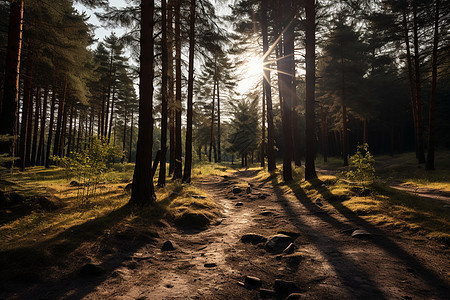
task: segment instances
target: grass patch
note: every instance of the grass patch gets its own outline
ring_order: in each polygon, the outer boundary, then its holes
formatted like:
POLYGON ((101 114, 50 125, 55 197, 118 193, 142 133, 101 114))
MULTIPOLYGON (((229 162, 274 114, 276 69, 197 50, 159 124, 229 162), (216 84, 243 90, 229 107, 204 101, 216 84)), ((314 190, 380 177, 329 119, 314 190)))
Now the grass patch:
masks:
MULTIPOLYGON (((25 281, 38 281, 42 279, 42 271, 62 260, 88 242, 90 244, 116 234, 128 238, 139 237, 140 232, 146 232, 152 227, 160 225, 163 218, 167 218, 179 225, 203 228, 212 222, 219 214, 219 208, 206 193, 189 184, 184 185, 177 181, 167 180, 168 184, 163 188, 156 188, 157 200, 154 205, 135 210, 127 206, 130 196, 123 188, 131 181, 134 168, 132 164, 117 164, 105 177, 105 182, 101 183, 96 196, 88 205, 80 206, 77 200, 77 187, 73 187, 61 168, 53 167, 49 169, 34 167, 22 172, 16 172, 12 174, 5 170, 0 170, 0 189, 3 193, 19 195, 24 200, 10 207, 0 208, 0 264, 2 268, 0 274, 1 278, 25 281), (46 210, 36 204, 34 199, 43 195, 57 199, 59 205, 56 209, 46 210)), ((222 165, 216 169, 205 166, 198 173, 199 175, 222 174, 230 171, 222 165)))
POLYGON ((335 209, 342 212, 350 211, 369 222, 385 229, 397 229, 417 233, 444 244, 450 245, 450 215, 448 209, 443 208, 443 204, 440 200, 427 199, 391 188, 383 181, 379 181, 365 188, 359 187, 340 180, 336 176, 319 174, 319 179, 304 181, 303 168, 295 168, 293 181, 287 184, 282 180, 282 169, 280 165, 277 170, 272 173, 262 170, 257 174, 257 178, 262 181, 270 181, 277 186, 292 199, 294 193, 300 189, 312 203, 319 201, 323 204, 323 209, 335 209))

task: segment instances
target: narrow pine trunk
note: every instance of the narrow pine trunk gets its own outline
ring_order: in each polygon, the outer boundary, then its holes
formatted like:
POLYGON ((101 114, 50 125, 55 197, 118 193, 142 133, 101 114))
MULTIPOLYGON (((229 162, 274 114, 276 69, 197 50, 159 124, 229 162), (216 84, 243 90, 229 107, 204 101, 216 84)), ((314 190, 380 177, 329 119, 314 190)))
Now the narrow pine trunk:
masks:
POLYGON ((74 151, 72 150, 73 142, 73 125, 74 117, 73 119, 74 113, 74 105, 72 100, 70 107, 69 127, 68 138, 67 151, 67 155, 70 155, 71 151, 74 151))
POLYGON ((221 162, 221 125, 221 120, 220 101, 220 94, 219 81, 217 81, 217 162, 221 162))
POLYGON ((187 112, 187 117, 185 155, 185 164, 183 176, 182 181, 189 183, 191 180, 192 156, 192 138, 193 104, 193 95, 194 73, 194 65, 195 31, 195 9, 196 7, 195 0, 190 0, 190 10, 189 45, 189 60, 188 83, 187 112))
POLYGON ((110 142, 112 129, 113 125, 114 109, 115 101, 116 86, 114 85, 112 93, 111 104, 110 120, 109 122, 108 139, 108 143, 110 142))
POLYGON ((133 131, 134 121, 133 110, 131 110, 131 119, 130 134, 129 151, 129 157, 128 162, 131 163, 132 161, 132 154, 133 136, 133 131))
POLYGON ((67 85, 67 81, 64 77, 62 94, 59 100, 58 111, 56 129, 55 134, 55 138, 53 151, 53 155, 58 156, 60 155, 60 145, 61 141, 60 140, 61 136, 61 132, 63 120, 63 115, 65 104, 66 93, 67 85))
POLYGON ((268 170, 272 171, 276 169, 275 153, 274 144, 274 129, 273 116, 272 101, 271 84, 269 62, 269 49, 267 17, 267 10, 268 0, 262 0, 261 19, 261 27, 263 43, 263 48, 264 56, 263 62, 264 70, 263 68, 264 76, 263 87, 265 91, 266 102, 267 108, 267 148, 268 170))
POLYGON ((282 5, 282 11, 284 19, 289 22, 283 33, 283 51, 284 57, 279 62, 279 78, 281 79, 280 86, 280 93, 283 99, 282 106, 282 123, 284 147, 283 156, 283 178, 285 182, 292 181, 293 136, 292 125, 292 102, 295 92, 293 83, 294 77, 294 29, 293 24, 289 21, 292 14, 290 3, 284 1, 282 5))
POLYGON ((19 77, 22 41, 23 17, 23 0, 10 1, 10 14, 8 32, 8 44, 6 50, 5 72, 3 96, 0 109, 0 135, 9 135, 13 137, 11 141, 7 142, 0 142, 0 153, 9 153, 13 158, 16 154, 16 140, 18 132, 18 112, 19 90, 19 77))
POLYGON ((425 163, 424 140, 423 115, 423 105, 421 97, 420 57, 419 48, 418 34, 417 13, 417 4, 413 3, 413 15, 414 49, 415 54, 414 57, 415 83, 415 95, 416 99, 415 102, 416 106, 417 138, 417 147, 418 163, 425 163))
POLYGON ((262 116, 261 129, 262 127, 261 134, 262 132, 261 138, 260 157, 260 165, 263 169, 265 166, 265 157, 266 137, 265 130, 266 132, 265 125, 265 118, 266 114, 265 103, 266 95, 264 85, 264 81, 265 79, 263 77, 263 84, 262 103, 262 116))
POLYGON ((49 90, 48 85, 47 85, 44 91, 43 98, 42 113, 41 117, 40 130, 39 143, 37 155, 37 164, 40 165, 44 165, 44 140, 45 134, 46 114, 47 110, 48 94, 49 90))
POLYGON ((173 174, 175 166, 175 116, 174 97, 174 75, 173 52, 174 48, 173 19, 174 0, 169 0, 168 3, 167 30, 168 69, 167 77, 168 75, 168 94, 167 94, 169 106, 169 144, 170 151, 169 158, 169 175, 173 174))
MULTIPOLYGON (((217 74, 214 74, 213 84, 214 84, 213 88, 212 105, 211 112, 210 131, 210 139, 209 154, 208 156, 209 162, 212 162, 212 153, 214 142, 214 129, 215 109, 215 103, 216 83, 216 78, 217 74)), ((217 72, 217 69, 214 71, 217 72)))
POLYGON ((36 95, 35 108, 34 118, 33 135, 33 141, 31 153, 31 166, 35 166, 36 164, 37 158, 37 156, 36 158, 38 142, 37 144, 39 126, 39 122, 41 106, 41 100, 40 89, 41 88, 37 87, 36 95))
POLYGON ((182 179, 182 120, 181 116, 182 110, 181 96, 182 98, 181 86, 182 82, 181 63, 181 29, 180 18, 181 0, 175 0, 176 2, 174 13, 175 19, 175 59, 176 85, 175 106, 174 104, 175 112, 175 159, 174 174, 173 179, 182 179))
POLYGON ((54 118, 54 113, 56 102, 56 89, 54 84, 52 87, 52 95, 50 113, 49 129, 47 143, 45 159, 45 167, 49 169, 50 163, 50 157, 52 141, 53 132, 54 118))
POLYGON ((139 205, 154 204, 156 196, 155 197, 152 175, 152 155, 153 133, 152 99, 153 97, 153 79, 154 75, 153 64, 154 47, 153 42, 153 26, 154 0, 147 1, 141 0, 141 11, 140 32, 141 30, 140 49, 141 53, 140 60, 140 70, 139 75, 140 79, 139 92, 139 116, 137 154, 132 186, 132 193, 130 203, 139 205))
POLYGON ((348 143, 347 124, 347 109, 345 104, 343 102, 342 105, 342 152, 344 162, 344 166, 348 166, 348 143))
POLYGON ((322 143, 322 151, 324 162, 327 162, 328 158, 328 136, 327 121, 323 108, 322 104, 320 107, 321 125, 321 133, 322 139, 321 137, 322 143))
POLYGON ((125 158, 126 141, 126 133, 127 125, 126 127, 127 121, 127 114, 125 110, 124 115, 124 120, 123 137, 123 141, 122 150, 124 154, 124 156, 122 158, 122 163, 124 162, 125 158))
POLYGON ((429 131, 428 140, 428 150, 426 164, 426 170, 435 170, 435 163, 434 165, 435 158, 435 114, 436 98, 437 76, 438 47, 439 39, 439 11, 440 1, 436 0, 435 6, 434 29, 433 47, 432 56, 432 71, 431 94, 429 106, 429 116, 428 133, 429 131))
POLYGON ((31 132, 30 127, 31 123, 31 119, 30 117, 32 109, 32 87, 33 63, 31 57, 31 52, 28 58, 26 74, 24 81, 24 89, 23 100, 22 117, 21 126, 19 155, 21 160, 20 161, 20 167, 23 171, 26 166, 29 166, 29 145, 28 132, 30 132, 30 138, 31 136, 31 132))
POLYGON ((161 86, 162 96, 161 129, 161 157, 159 173, 158 182, 158 186, 162 187, 165 186, 166 180, 166 163, 167 141, 168 110, 168 98, 167 93, 168 83, 167 79, 168 69, 168 60, 167 37, 167 4, 166 0, 161 0, 162 26, 162 37, 161 41, 162 53, 162 79, 161 86))

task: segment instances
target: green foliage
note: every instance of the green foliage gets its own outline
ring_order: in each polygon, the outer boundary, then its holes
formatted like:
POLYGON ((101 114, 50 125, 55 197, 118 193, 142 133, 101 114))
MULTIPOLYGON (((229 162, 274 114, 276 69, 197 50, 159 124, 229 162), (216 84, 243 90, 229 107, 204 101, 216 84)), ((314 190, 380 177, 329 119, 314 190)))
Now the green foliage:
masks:
POLYGON ((358 146, 357 151, 354 155, 350 157, 350 165, 348 171, 346 171, 342 174, 348 179, 358 183, 364 187, 365 185, 373 183, 375 176, 375 172, 374 165, 375 161, 368 149, 369 147, 367 143, 358 146))
POLYGON ((75 177, 78 181, 72 185, 78 186, 77 195, 77 199, 80 203, 80 205, 87 205, 90 201, 91 198, 95 198, 96 192, 99 184, 104 178, 105 173, 111 170, 113 164, 123 156, 123 152, 117 147, 111 145, 105 140, 94 138, 92 144, 87 148, 81 152, 77 153, 72 152, 70 156, 66 156, 62 158, 58 157, 53 157, 53 160, 57 161, 65 170, 68 179, 75 177))

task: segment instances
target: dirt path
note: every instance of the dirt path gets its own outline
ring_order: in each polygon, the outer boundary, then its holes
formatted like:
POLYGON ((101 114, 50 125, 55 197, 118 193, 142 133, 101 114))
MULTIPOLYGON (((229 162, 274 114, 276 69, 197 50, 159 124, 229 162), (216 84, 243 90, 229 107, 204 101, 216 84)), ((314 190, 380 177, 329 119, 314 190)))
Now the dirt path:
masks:
POLYGON ((449 204, 450 206, 450 192, 443 191, 438 189, 426 188, 420 187, 413 184, 403 183, 394 183, 389 186, 395 189, 403 191, 425 198, 429 198, 437 200, 440 200, 447 208, 449 204))
MULTIPOLYGON (((243 171, 225 177, 211 176, 198 183, 199 187, 207 191, 223 208, 223 218, 205 231, 181 231, 170 226, 160 228, 158 235, 152 232, 133 234, 133 229, 124 229, 122 233, 110 240, 87 246, 90 255, 70 257, 75 263, 62 266, 46 281, 27 287, 9 287, 6 298, 33 299, 41 298, 60 299, 260 299, 260 291, 245 288, 240 284, 248 274, 260 278, 264 289, 272 289, 275 279, 295 282, 305 299, 448 299, 450 270, 449 250, 419 237, 397 232, 384 232, 349 211, 313 202, 305 194, 287 195, 277 186, 268 181, 263 182, 255 179, 255 172, 243 171), (269 254, 262 244, 257 245, 241 243, 240 239, 243 234, 255 233, 268 237, 281 231, 296 237, 294 254, 269 254), (80 264, 87 262, 99 263, 106 271, 104 275, 93 277, 78 276, 80 264), (367 239, 357 239, 350 237, 354 229, 363 229, 374 235, 367 239), (160 251, 161 245, 166 240, 172 241, 177 248, 173 251, 160 251)), ((274 299, 284 299, 287 294, 277 294, 274 299)))

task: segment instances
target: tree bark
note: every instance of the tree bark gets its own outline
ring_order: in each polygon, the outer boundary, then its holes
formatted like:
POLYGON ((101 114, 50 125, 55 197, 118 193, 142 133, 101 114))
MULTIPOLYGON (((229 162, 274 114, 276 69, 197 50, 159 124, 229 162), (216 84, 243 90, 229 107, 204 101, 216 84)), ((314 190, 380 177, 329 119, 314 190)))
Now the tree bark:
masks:
POLYGON ((0 143, 0 153, 9 153, 13 158, 16 154, 16 142, 18 131, 18 112, 19 90, 19 76, 22 42, 23 20, 23 0, 10 1, 10 15, 8 33, 8 43, 6 51, 4 86, 3 96, 0 109, 0 135, 9 135, 13 138, 8 142, 0 143))
POLYGON ((69 124, 68 140, 67 149, 67 155, 70 155, 73 145, 73 134, 74 128, 73 124, 74 118, 74 104, 72 100, 70 107, 69 124))
POLYGON ((282 6, 282 11, 284 19, 288 23, 283 33, 283 49, 284 55, 279 62, 280 71, 279 78, 281 79, 280 86, 280 93, 283 99, 282 106, 282 123, 284 147, 283 156, 283 178, 285 182, 292 181, 293 136, 292 123, 292 108, 293 98, 295 93, 294 80, 294 28, 292 23, 290 20, 293 14, 292 5, 284 0, 282 6))
POLYGON ((181 86, 182 82, 181 63, 181 23, 180 16, 181 4, 181 0, 175 0, 174 14, 175 18, 175 59, 176 67, 175 65, 176 79, 176 92, 174 110, 175 108, 175 159, 174 174, 173 179, 182 179, 182 120, 181 116, 182 110, 181 96, 182 98, 181 86))
POLYGON ((166 182, 166 160, 167 144, 168 110, 168 98, 167 94, 168 84, 168 80, 167 76, 168 72, 168 60, 167 37, 167 4, 166 0, 161 0, 162 26, 162 37, 161 41, 162 53, 162 80, 161 84, 162 98, 161 127, 161 152, 164 154, 161 156, 158 182, 158 186, 164 187, 166 182))
POLYGON ((168 90, 167 94, 169 106, 169 146, 170 150, 169 159, 169 175, 173 174, 175 166, 175 118, 174 95, 174 89, 173 50, 174 39, 173 28, 173 14, 174 6, 173 4, 175 0, 168 0, 168 4, 167 25, 167 41, 168 63, 168 70, 167 74, 168 78, 168 90))
POLYGON ((420 65, 420 59, 419 46, 418 35, 417 12, 417 5, 414 1, 413 6, 413 20, 414 44, 414 48, 415 56, 414 54, 415 84, 415 93, 416 101, 415 99, 416 108, 417 136, 417 147, 418 163, 425 163, 424 141, 423 118, 423 106, 421 96, 421 88, 420 65))
POLYGON ((46 114, 47 110, 48 94, 49 90, 48 85, 47 85, 44 91, 43 99, 42 112, 41 118, 40 129, 39 143, 37 155, 37 164, 40 165, 44 165, 44 161, 45 159, 43 153, 44 155, 44 142, 45 132, 46 114))
POLYGON ((114 109, 115 101, 116 86, 114 85, 112 93, 111 102, 111 108, 109 124, 108 137, 108 143, 110 142, 112 129, 113 125, 114 109))
POLYGON ((429 119, 428 130, 429 134, 428 139, 428 150, 426 164, 426 170, 435 170, 435 163, 434 165, 435 158, 435 114, 436 98, 437 76, 438 47, 439 39, 439 17, 440 1, 436 0, 435 5, 434 30, 433 46, 432 55, 432 71, 431 94, 429 106, 429 119))
POLYGON ((152 156, 153 134, 153 118, 152 114, 153 82, 154 73, 153 66, 154 47, 153 40, 153 28, 154 0, 147 1, 141 0, 141 30, 140 49, 141 53, 140 58, 140 79, 139 92, 140 96, 139 103, 139 117, 137 154, 132 186, 132 194, 130 199, 130 203, 139 205, 154 204, 156 197, 154 191, 152 176, 152 156))
POLYGON ((214 129, 215 109, 215 102, 216 86, 217 80, 216 82, 217 71, 217 67, 216 67, 214 76, 213 81, 213 86, 212 105, 211 112, 210 131, 210 141, 209 154, 208 156, 209 162, 212 162, 212 151, 214 143, 214 129))
POLYGON ((188 183, 191 181, 192 157, 192 138, 193 104, 193 95, 194 73, 194 65, 195 31, 195 9, 196 7, 195 0, 190 0, 190 17, 189 40, 189 60, 188 83, 187 112, 187 120, 185 154, 185 164, 183 176, 182 181, 188 183))
POLYGON ((20 161, 20 166, 21 170, 24 170, 26 166, 29 166, 29 145, 28 132, 30 132, 30 140, 31 138, 31 130, 29 125, 31 125, 31 120, 30 116, 32 109, 32 84, 33 68, 32 55, 30 52, 28 59, 27 65, 26 76, 24 80, 24 90, 23 99, 22 118, 21 125, 20 144, 19 155, 21 160, 20 161))
POLYGON ((219 81, 217 81, 217 162, 221 162, 222 161, 221 148, 221 119, 220 100, 220 94, 219 81))
POLYGON ((65 106, 65 102, 67 85, 67 79, 65 78, 64 77, 62 94, 59 100, 58 109, 57 123, 56 125, 55 138, 53 151, 53 155, 56 156, 60 156, 60 146, 61 132, 63 120, 63 115, 65 106))
POLYGON ((45 167, 49 169, 50 163, 50 157, 52 141, 53 132, 54 118, 54 113, 56 102, 56 89, 54 84, 52 87, 52 95, 50 113, 50 117, 49 130, 47 142, 46 152, 45 159, 45 167))
POLYGON ((134 121, 133 110, 131 110, 131 119, 130 134, 129 151, 129 158, 128 162, 131 163, 132 161, 132 152, 133 136, 133 128, 134 124, 133 123, 134 121))
POLYGON ((262 0, 261 19, 261 27, 263 42, 263 68, 264 76, 263 87, 265 91, 266 102, 267 108, 267 151, 268 167, 268 171, 274 171, 276 168, 275 154, 274 143, 274 125, 273 120, 272 99, 269 60, 268 58, 270 54, 269 49, 268 35, 267 14, 267 8, 268 0, 262 0))
POLYGON ((36 158, 38 142, 37 144, 37 142, 39 125, 39 121, 41 106, 41 100, 40 89, 41 88, 37 87, 35 105, 34 121, 33 132, 33 140, 31 154, 31 159, 30 163, 32 167, 36 165, 37 157, 36 158))

